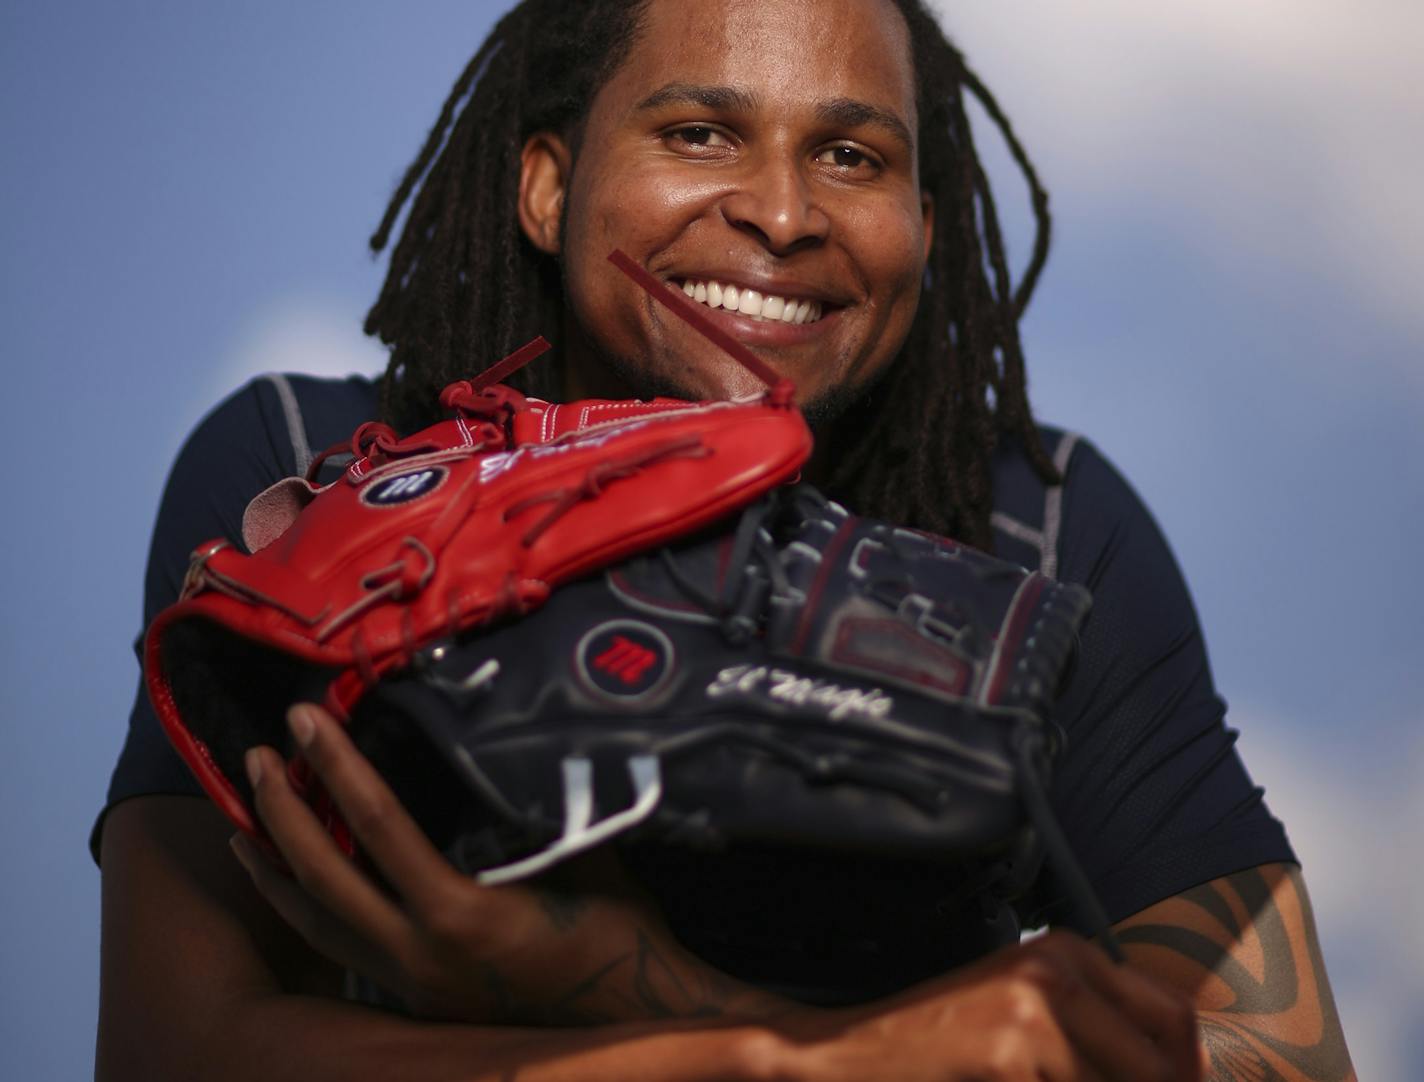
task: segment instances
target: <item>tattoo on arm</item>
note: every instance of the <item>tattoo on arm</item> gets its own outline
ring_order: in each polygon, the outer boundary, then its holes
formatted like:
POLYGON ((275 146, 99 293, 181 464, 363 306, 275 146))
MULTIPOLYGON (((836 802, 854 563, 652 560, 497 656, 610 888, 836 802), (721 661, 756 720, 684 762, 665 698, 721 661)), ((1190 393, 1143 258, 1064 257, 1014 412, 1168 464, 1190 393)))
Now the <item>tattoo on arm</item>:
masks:
POLYGON ((577 924, 587 906, 586 900, 576 893, 545 889, 538 892, 539 903, 551 925, 559 932, 567 932, 577 924))
POLYGON ((1151 969, 1172 973, 1177 983, 1187 985, 1198 1001, 1201 1036, 1210 1054, 1213 1080, 1254 1082, 1341 1082, 1355 1077, 1325 971, 1308 898, 1296 870, 1273 866, 1245 871, 1192 889, 1145 914, 1143 923, 1126 922, 1118 934, 1129 954, 1152 960, 1151 969))
MULTIPOLYGON (((747 986, 679 952, 670 956, 643 928, 637 928, 633 946, 615 953, 591 972, 582 975, 543 1007, 533 1009, 515 1002, 499 972, 492 966, 486 971, 486 983, 504 1016, 515 1020, 537 1018, 549 1024, 597 1024, 637 1017, 649 1020, 766 1017, 786 1006, 778 997, 747 986)), ((584 917, 589 902, 577 893, 548 889, 538 892, 539 903, 552 929, 560 933, 572 932, 584 917)))

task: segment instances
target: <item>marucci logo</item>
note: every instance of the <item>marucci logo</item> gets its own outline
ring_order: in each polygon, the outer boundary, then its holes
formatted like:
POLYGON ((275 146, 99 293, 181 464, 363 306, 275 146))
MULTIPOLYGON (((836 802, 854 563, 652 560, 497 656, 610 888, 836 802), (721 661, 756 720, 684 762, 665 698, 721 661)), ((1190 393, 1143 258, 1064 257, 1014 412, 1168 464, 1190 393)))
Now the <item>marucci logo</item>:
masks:
POLYGON ((618 678, 626 685, 632 686, 637 684, 646 670, 658 662, 658 654, 630 640, 622 635, 616 635, 611 646, 593 659, 591 663, 594 668, 618 678))
POLYGON ((402 504, 429 494, 436 490, 448 473, 443 467, 430 467, 421 470, 380 479, 369 484, 362 492, 360 498, 366 504, 376 506, 392 506, 402 504))
POLYGON ((586 686, 605 697, 624 699, 645 696, 657 689, 672 671, 673 645, 660 630, 635 620, 617 620, 601 624, 583 636, 577 647, 576 667, 586 686))

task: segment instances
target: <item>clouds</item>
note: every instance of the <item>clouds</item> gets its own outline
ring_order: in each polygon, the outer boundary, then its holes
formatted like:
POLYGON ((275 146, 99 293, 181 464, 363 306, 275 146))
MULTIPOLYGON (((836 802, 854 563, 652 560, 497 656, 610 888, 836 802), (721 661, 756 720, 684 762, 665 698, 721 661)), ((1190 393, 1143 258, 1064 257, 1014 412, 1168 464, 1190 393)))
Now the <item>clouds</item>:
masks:
MULTIPOLYGON (((1173 209, 1202 248, 1220 253, 1220 274, 1244 281, 1284 264, 1327 283, 1373 314, 1424 336, 1424 311, 1418 283, 1424 280, 1424 208, 1415 192, 1424 168, 1424 91, 1417 76, 1417 44, 1424 39, 1424 8, 1389 0, 1342 5, 1323 0, 1265 0, 1247 5, 1221 0, 1162 5, 1106 0, 1067 5, 1037 0, 1007 6, 933 0, 974 65, 995 89, 1048 176, 1055 197, 1107 212, 1125 198, 1173 209)), ((1398 372, 1424 395, 1424 374, 1418 364, 1400 364, 1398 372)))
POLYGON ((191 407, 178 413, 184 424, 252 378, 270 372, 296 372, 338 378, 353 374, 373 376, 385 370, 387 351, 378 341, 361 333, 361 314, 352 304, 353 298, 327 299, 310 296, 294 296, 262 306, 249 313, 219 359, 193 387, 191 407))
MULTIPOLYGON (((1337 999, 1361 1078, 1420 1078, 1424 1004, 1424 887, 1417 830, 1424 821, 1424 686, 1417 674, 1419 584, 1416 575, 1424 400, 1424 209, 1415 193, 1424 165, 1424 82, 1416 75, 1424 6, 1389 0, 1342 5, 1323 0, 1213 0, 1157 5, 1128 0, 996 4, 930 0, 1019 130, 1054 199, 1056 250, 1027 326, 1035 403, 1042 416, 1081 428, 1111 452, 1148 497, 1188 571, 1246 759, 1305 864, 1337 999)), ((1009 216, 1022 213, 1013 191, 998 200, 1009 216)), ((980 145, 1003 165, 993 137, 981 135, 980 145)))
POLYGON ((1387 727, 1406 736, 1398 748, 1377 742, 1362 755, 1355 749, 1352 769, 1341 769, 1347 760, 1294 735, 1290 723, 1250 708, 1235 711, 1233 723, 1241 728, 1240 748, 1256 781, 1264 785, 1272 811, 1285 822, 1309 884, 1326 960, 1358 1074, 1362 1078, 1399 1079, 1415 1076, 1417 1051, 1410 1044, 1424 1028, 1424 939, 1418 921, 1424 910, 1424 868, 1418 863, 1418 826, 1424 822, 1424 794, 1410 780, 1424 775, 1424 725, 1404 724, 1387 727))
POLYGON ((214 368, 212 384, 202 389, 210 403, 250 377, 270 371, 299 372, 321 376, 339 377, 354 373, 372 375, 385 368, 386 356, 384 347, 361 332, 361 317, 345 303, 296 296, 252 313, 221 364, 214 368))

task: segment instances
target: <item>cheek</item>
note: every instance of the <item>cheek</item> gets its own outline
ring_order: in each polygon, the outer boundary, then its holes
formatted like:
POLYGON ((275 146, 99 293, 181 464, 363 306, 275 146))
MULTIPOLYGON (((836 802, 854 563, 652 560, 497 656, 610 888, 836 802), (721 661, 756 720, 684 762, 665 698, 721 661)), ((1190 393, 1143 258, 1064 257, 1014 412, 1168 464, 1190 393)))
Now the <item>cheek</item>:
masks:
POLYGON ((572 191, 564 244, 565 272, 577 307, 586 315, 594 305, 604 306, 612 296, 621 295, 629 283, 611 267, 606 258, 616 247, 657 272, 660 254, 672 247, 701 217, 711 196, 704 185, 691 184, 653 168, 586 175, 586 183, 577 183, 572 191))
POLYGON ((858 259, 873 284, 872 289, 880 303, 898 304, 907 301, 913 306, 918 297, 924 275, 924 225, 919 206, 907 206, 868 211, 855 223, 856 248, 858 259))
POLYGON ((609 250, 617 245, 636 257, 655 257, 661 247, 671 243, 702 216, 716 196, 717 188, 710 181, 664 161, 642 161, 633 157, 634 166, 588 175, 588 183, 577 191, 575 207, 591 238, 609 250))

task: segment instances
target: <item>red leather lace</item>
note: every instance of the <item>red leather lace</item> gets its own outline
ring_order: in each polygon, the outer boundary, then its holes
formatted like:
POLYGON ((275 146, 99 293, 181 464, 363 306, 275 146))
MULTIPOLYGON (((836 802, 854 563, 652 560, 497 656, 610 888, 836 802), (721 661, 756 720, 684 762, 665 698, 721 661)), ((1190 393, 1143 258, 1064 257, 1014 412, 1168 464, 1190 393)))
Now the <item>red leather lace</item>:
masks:
MULTIPOLYGON (((470 430, 479 450, 498 451, 508 448, 510 436, 510 421, 514 414, 529 409, 526 397, 515 389, 499 382, 551 348, 541 335, 488 368, 473 379, 453 382, 444 387, 439 398, 442 408, 475 423, 470 430)), ((380 421, 368 421, 359 426, 348 441, 341 441, 324 450, 313 458, 305 474, 306 480, 314 485, 320 467, 331 455, 346 453, 357 459, 367 458, 374 467, 395 459, 441 449, 437 441, 412 437, 401 439, 392 427, 380 421)))
POLYGON ((521 539, 522 546, 529 547, 562 516, 582 501, 596 498, 609 482, 628 477, 645 467, 671 457, 702 457, 711 453, 697 433, 666 441, 633 454, 600 462, 589 468, 580 482, 564 488, 527 497, 512 504, 505 511, 503 519, 507 522, 532 507, 542 503, 549 503, 553 505, 541 519, 528 529, 521 539))
POLYGON ((336 443, 314 456, 304 476, 308 482, 314 483, 321 466, 331 455, 347 452, 355 458, 368 458, 374 466, 396 458, 419 454, 439 449, 439 445, 435 440, 412 437, 401 440, 392 427, 380 421, 366 421, 358 427, 349 440, 336 443))

